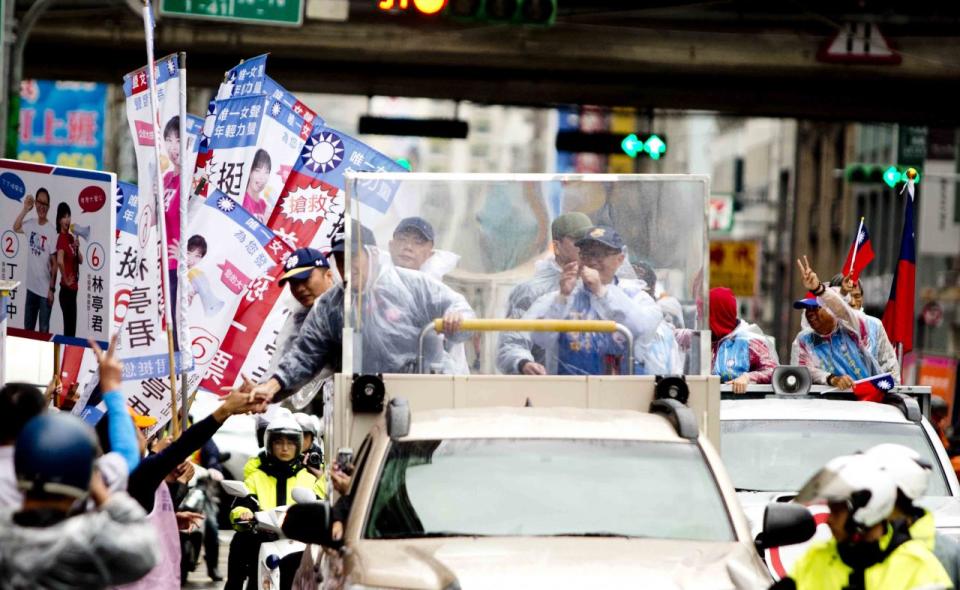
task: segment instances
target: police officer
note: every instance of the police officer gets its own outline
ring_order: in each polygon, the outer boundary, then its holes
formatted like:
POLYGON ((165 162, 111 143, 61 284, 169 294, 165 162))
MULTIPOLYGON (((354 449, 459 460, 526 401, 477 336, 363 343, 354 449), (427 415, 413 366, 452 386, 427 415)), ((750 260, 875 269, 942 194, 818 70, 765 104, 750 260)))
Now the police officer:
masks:
POLYGON ((797 502, 806 503, 825 499, 830 509, 828 524, 833 536, 830 540, 812 546, 796 564, 791 575, 774 585, 774 589, 821 590, 861 589, 866 590, 953 588, 950 579, 939 562, 920 541, 912 540, 905 530, 891 525, 890 518, 897 498, 897 488, 892 478, 870 457, 861 454, 835 458, 809 480, 797 495, 797 502))
POLYGON ((320 498, 326 497, 326 486, 323 478, 318 478, 304 467, 301 458, 303 432, 291 414, 283 413, 272 420, 265 433, 265 455, 261 464, 245 478, 244 482, 251 495, 245 498, 237 498, 230 513, 231 524, 238 530, 231 542, 226 590, 241 588, 247 578, 255 575, 258 561, 256 557, 262 538, 248 528, 254 517, 254 510, 270 510, 276 507, 293 503, 292 491, 296 486, 310 489, 320 498))
POLYGON ((953 538, 937 533, 933 513, 915 504, 926 492, 931 474, 932 465, 921 458, 918 452, 906 446, 890 443, 884 443, 871 448, 865 454, 875 459, 883 470, 887 472, 894 481, 898 489, 896 502, 891 517, 892 521, 901 521, 908 527, 911 538, 921 542, 935 555, 950 577, 956 588, 960 582, 960 545, 953 538))

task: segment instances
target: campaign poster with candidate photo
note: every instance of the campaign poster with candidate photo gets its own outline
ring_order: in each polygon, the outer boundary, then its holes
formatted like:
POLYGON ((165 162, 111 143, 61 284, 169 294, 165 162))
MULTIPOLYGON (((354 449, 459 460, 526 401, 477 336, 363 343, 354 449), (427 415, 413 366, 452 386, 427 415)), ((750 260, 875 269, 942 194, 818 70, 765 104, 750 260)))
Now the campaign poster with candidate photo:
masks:
POLYGON ((115 174, 12 160, 0 160, 0 278, 19 281, 20 285, 7 302, 8 330, 11 335, 85 346, 88 338, 104 343, 108 340, 113 316, 111 289, 116 238, 114 197, 117 183, 115 174))

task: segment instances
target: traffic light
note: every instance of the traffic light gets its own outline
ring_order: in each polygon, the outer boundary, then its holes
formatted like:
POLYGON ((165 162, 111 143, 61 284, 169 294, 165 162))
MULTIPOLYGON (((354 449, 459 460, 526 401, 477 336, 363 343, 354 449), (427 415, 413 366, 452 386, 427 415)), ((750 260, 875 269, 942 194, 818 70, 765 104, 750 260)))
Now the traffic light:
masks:
POLYGON ((557 12, 557 0, 449 0, 446 7, 444 14, 456 20, 498 22, 547 26, 554 24, 557 12))
POLYGON ((624 153, 632 158, 643 155, 658 161, 666 153, 667 147, 666 139, 657 134, 632 134, 626 135, 614 133, 588 133, 577 131, 561 131, 557 133, 556 146, 557 151, 574 152, 585 152, 603 154, 617 154, 624 153))
POLYGON ((888 166, 856 163, 845 167, 845 178, 847 182, 861 184, 878 184, 883 183, 892 188, 907 180, 908 170, 913 170, 916 175, 914 182, 920 184, 920 173, 914 167, 892 165, 888 166))

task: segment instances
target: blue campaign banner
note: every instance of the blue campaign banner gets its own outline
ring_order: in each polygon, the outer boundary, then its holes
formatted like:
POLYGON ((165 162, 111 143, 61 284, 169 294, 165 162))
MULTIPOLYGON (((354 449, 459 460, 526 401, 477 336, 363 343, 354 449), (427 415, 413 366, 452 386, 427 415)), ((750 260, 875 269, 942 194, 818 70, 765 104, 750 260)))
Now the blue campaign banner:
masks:
POLYGON ((107 96, 107 85, 99 83, 52 81, 43 80, 25 80, 21 86, 20 129, 18 139, 18 159, 39 163, 99 170, 103 167, 104 149, 104 131, 107 96))
POLYGON ((208 147, 213 150, 256 146, 259 128, 268 106, 265 95, 255 95, 221 100, 217 100, 215 120, 208 147))
POLYGON ((138 195, 138 190, 137 186, 127 182, 119 181, 117 191, 120 196, 121 203, 117 218, 117 230, 134 236, 138 235, 137 215, 139 210, 138 195))
POLYGON ((275 239, 275 234, 251 215, 228 196, 215 189, 203 204, 218 211, 248 232, 261 246, 266 247, 275 239))
MULTIPOLYGON (((315 177, 341 190, 345 190, 346 184, 343 174, 347 172, 407 172, 407 170, 392 159, 351 136, 329 127, 316 126, 301 153, 301 157, 296 169, 299 173, 315 177)), ((399 181, 373 180, 361 180, 356 185, 358 199, 383 214, 389 209, 399 187, 399 181)))

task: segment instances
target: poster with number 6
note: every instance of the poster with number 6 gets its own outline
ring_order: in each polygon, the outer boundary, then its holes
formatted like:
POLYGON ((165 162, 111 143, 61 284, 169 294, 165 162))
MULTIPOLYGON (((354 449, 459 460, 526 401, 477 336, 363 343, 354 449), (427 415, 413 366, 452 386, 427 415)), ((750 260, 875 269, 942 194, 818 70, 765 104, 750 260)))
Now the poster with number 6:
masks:
POLYGON ((88 338, 104 343, 108 340, 113 316, 111 292, 116 236, 114 229, 116 213, 114 202, 117 181, 114 174, 12 160, 0 160, 0 278, 20 281, 21 285, 7 302, 8 330, 11 335, 85 346, 88 338))

